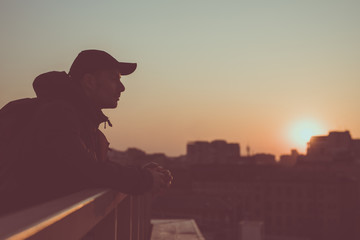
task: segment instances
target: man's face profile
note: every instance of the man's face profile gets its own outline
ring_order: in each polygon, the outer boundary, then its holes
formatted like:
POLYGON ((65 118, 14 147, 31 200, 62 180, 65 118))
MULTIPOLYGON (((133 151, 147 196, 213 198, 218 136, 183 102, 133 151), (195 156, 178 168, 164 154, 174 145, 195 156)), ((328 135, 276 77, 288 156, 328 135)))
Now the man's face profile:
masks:
POLYGON ((125 87, 120 80, 122 76, 118 70, 104 70, 93 74, 91 74, 93 78, 93 83, 91 89, 91 94, 90 96, 96 105, 101 109, 106 108, 117 108, 117 103, 120 97, 121 92, 125 91, 125 87))

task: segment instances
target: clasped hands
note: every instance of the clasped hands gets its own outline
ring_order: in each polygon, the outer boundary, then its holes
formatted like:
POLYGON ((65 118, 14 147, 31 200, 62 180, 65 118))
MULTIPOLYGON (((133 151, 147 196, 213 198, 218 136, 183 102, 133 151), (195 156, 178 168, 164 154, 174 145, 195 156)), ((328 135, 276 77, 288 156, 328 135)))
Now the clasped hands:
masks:
POLYGON ((174 178, 169 170, 164 168, 158 164, 153 162, 151 162, 147 164, 142 167, 148 170, 149 170, 153 177, 153 186, 152 190, 156 193, 160 193, 164 191, 166 189, 170 187, 174 178))

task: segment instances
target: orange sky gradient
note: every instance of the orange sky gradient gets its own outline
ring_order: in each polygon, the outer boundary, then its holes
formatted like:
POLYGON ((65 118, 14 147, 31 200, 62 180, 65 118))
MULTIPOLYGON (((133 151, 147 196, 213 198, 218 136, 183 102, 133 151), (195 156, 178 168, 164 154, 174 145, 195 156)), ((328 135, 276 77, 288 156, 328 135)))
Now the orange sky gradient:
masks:
POLYGON ((119 1, 6 1, 0 1, 0 107, 12 100, 25 97, 34 97, 31 83, 35 77, 43 72, 55 70, 68 70, 73 60, 81 50, 93 48, 105 50, 121 61, 138 62, 138 68, 134 74, 122 78, 126 89, 121 97, 118 109, 105 111, 114 125, 104 130, 114 149, 124 150, 130 147, 137 147, 149 153, 163 152, 170 156, 185 154, 187 141, 220 139, 240 143, 242 154, 246 155, 246 145, 250 145, 252 153, 272 153, 278 155, 290 152, 292 147, 305 154, 306 142, 300 140, 304 131, 325 135, 331 130, 349 130, 354 138, 360 138, 360 94, 360 27, 360 1, 221 1, 145 1, 141 2, 119 1))

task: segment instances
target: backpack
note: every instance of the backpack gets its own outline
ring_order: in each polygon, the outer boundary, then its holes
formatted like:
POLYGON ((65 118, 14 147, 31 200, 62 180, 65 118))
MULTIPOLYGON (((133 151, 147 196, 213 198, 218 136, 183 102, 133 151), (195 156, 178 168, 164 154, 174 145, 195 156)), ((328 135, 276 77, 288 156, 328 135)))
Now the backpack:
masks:
POLYGON ((38 104, 38 98, 25 98, 10 102, 0 109, 0 149, 7 145, 14 141, 15 141, 14 137, 21 135, 22 131, 27 124, 27 119, 36 111, 38 104))
POLYGON ((10 102, 0 109, 0 177, 9 165, 14 163, 11 162, 13 158, 17 153, 17 148, 21 146, 24 134, 28 126, 28 120, 32 118, 33 114, 37 111, 39 105, 39 100, 36 98, 25 98, 10 102))
POLYGON ((29 129, 28 125, 30 121, 43 103, 51 99, 55 99, 65 92, 69 91, 68 86, 71 82, 67 74, 63 72, 52 71, 47 73, 42 74, 35 78, 33 85, 37 98, 26 98, 17 100, 10 102, 0 109, 0 163, 4 161, 4 152, 16 151, 15 147, 19 145, 26 130, 29 129))

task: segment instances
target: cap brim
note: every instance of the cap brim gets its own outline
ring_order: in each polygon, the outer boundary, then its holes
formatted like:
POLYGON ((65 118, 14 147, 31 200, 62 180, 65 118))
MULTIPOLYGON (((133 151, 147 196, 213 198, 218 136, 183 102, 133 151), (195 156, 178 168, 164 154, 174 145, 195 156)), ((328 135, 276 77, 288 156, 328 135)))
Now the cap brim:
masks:
POLYGON ((132 73, 136 70, 137 66, 137 63, 130 63, 118 62, 118 69, 121 75, 128 75, 132 73))

